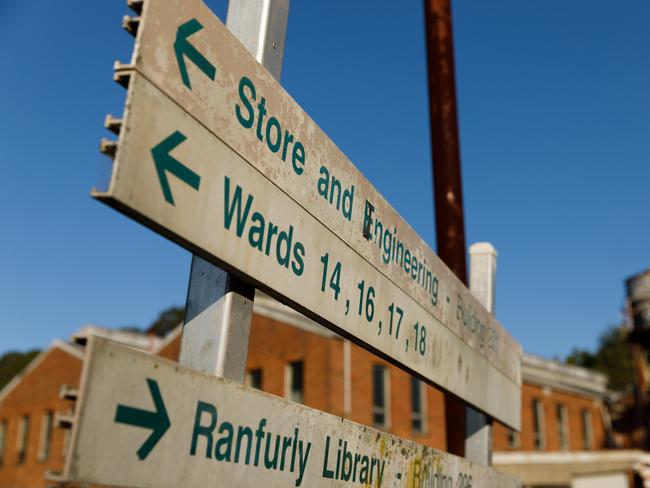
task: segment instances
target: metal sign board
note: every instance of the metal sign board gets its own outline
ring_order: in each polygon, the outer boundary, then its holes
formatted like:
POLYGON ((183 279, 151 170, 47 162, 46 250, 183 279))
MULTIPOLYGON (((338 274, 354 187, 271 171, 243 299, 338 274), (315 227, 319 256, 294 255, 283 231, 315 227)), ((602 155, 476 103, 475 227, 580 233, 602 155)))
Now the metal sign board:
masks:
MULTIPOLYGON (((109 190, 95 196, 211 261, 244 274, 259 287, 287 299, 297 308, 335 330, 348 335, 375 351, 442 387, 505 423, 517 426, 520 415, 519 385, 452 330, 444 326, 424 307, 378 270, 271 181, 205 128, 140 74, 132 73, 124 117, 109 190)), ((441 294, 441 301, 453 298, 441 294)))
POLYGON ((208 486, 269 487, 313 487, 346 486, 396 487, 518 487, 518 480, 487 467, 291 402, 227 380, 202 374, 169 361, 98 338, 91 338, 85 361, 69 455, 62 479, 69 482, 129 487, 201 487, 208 486))
POLYGON ((268 73, 200 0, 146 0, 141 18, 132 66, 327 227, 389 279, 514 381, 520 385, 521 347, 446 266, 424 241, 399 215, 296 102, 286 92, 275 78, 268 73))

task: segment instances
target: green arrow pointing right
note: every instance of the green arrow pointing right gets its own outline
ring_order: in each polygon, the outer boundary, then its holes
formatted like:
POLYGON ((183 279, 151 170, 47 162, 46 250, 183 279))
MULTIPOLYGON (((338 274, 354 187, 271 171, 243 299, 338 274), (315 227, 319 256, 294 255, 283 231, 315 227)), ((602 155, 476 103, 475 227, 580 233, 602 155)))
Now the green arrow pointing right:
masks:
POLYGON ((138 450, 137 455, 140 460, 144 460, 152 450, 169 428, 171 424, 156 381, 152 379, 147 379, 148 386, 156 409, 154 412, 139 409, 118 404, 114 421, 116 422, 152 430, 151 434, 138 450))
POLYGON ((189 58, 201 71, 214 81, 216 73, 216 68, 188 41, 188 37, 203 29, 203 27, 198 20, 194 18, 178 27, 174 47, 179 69, 183 82, 188 89, 192 89, 185 61, 185 57, 189 58))
POLYGON ((175 132, 158 144, 151 150, 165 200, 172 205, 175 205, 166 172, 170 172, 193 188, 198 191, 200 184, 200 176, 181 163, 169 154, 176 147, 186 140, 186 136, 179 131, 175 132))

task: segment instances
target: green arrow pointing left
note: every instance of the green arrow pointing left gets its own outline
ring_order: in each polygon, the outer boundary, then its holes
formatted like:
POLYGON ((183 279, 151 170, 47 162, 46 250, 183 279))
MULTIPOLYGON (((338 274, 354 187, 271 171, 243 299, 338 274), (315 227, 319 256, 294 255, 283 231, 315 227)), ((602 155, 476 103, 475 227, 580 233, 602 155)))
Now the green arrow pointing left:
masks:
POLYGON ((152 379, 147 379, 148 386, 156 409, 154 412, 139 409, 118 404, 114 421, 116 422, 152 430, 151 434, 138 450, 137 455, 140 460, 144 460, 149 454, 171 425, 157 382, 152 379))
POLYGON ((198 20, 194 18, 178 27, 176 37, 174 44, 174 49, 179 69, 183 82, 188 89, 192 89, 185 61, 185 57, 189 58, 204 74, 214 81, 216 73, 216 68, 188 41, 188 37, 203 29, 203 27, 198 20))
POLYGON ((174 158, 169 153, 187 138, 179 130, 175 132, 158 144, 151 150, 165 200, 172 205, 175 205, 167 176, 167 172, 171 173, 194 189, 198 191, 201 177, 174 158))

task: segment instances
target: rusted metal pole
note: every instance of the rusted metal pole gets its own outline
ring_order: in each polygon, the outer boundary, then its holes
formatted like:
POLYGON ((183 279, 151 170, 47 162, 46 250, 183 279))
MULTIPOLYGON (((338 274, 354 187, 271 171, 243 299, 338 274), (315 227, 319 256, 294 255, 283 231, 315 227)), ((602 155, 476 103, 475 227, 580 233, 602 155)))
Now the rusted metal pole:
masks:
MULTIPOLYGON (((443 262, 467 285, 467 273, 460 161, 460 153, 456 102, 455 71, 450 0, 424 0, 424 9, 427 51, 431 137, 433 164, 435 213, 438 254, 443 262)), ((465 408, 461 402, 446 394, 445 399, 445 408, 447 443, 447 451, 464 457, 465 437, 465 408)))
POLYGON ((466 253, 460 161, 460 151, 455 82, 455 73, 450 0, 425 0, 425 13, 428 69, 430 118, 432 146, 437 242, 438 254, 451 270, 467 285, 466 253))

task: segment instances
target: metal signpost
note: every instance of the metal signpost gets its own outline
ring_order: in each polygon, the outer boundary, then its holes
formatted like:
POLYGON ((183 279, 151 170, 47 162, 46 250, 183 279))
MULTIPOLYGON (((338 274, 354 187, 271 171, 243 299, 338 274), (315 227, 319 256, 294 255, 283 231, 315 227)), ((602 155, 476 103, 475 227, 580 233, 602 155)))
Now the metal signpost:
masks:
MULTIPOLYGON (((243 382, 255 291, 253 287, 232 274, 195 255, 192 262, 181 348, 180 362, 197 370, 243 382)), ((227 27, 241 41, 243 45, 276 79, 280 79, 289 6, 289 0, 265 0, 253 2, 233 0, 228 3, 227 27)), ((213 74, 209 64, 193 50, 192 45, 176 39, 174 49, 180 54, 179 69, 186 57, 198 65, 206 67, 208 74, 213 74)))
POLYGON ((84 365, 79 401, 80 405, 64 477, 79 482, 134 487, 271 487, 360 486, 383 487, 485 487, 515 488, 519 483, 510 476, 455 456, 426 447, 214 376, 205 375, 167 360, 134 350, 100 338, 92 338, 84 365))
POLYGON ((340 484, 382 486, 518 486, 513 479, 467 461, 199 372, 242 381, 255 286, 333 330, 516 429, 520 428, 521 347, 278 84, 283 40, 288 2, 270 0, 229 6, 228 26, 246 43, 245 47, 200 0, 148 0, 129 2, 141 15, 124 23, 137 39, 131 65, 116 65, 116 79, 128 88, 124 117, 107 125, 120 135, 116 143, 103 143, 103 150, 115 158, 109 188, 93 192, 93 196, 197 254, 193 260, 181 357, 181 366, 98 340, 90 345, 85 367, 64 480, 122 486, 202 486, 216 480, 225 486, 327 486, 340 484), (261 27, 248 32, 242 18, 257 18, 261 27), (258 61, 271 67, 271 74, 258 61))
MULTIPOLYGON (((497 252, 490 243, 475 243, 469 248, 470 260, 470 288, 472 292, 491 314, 495 314, 496 264, 497 252)), ((492 465, 492 419, 470 407, 466 408, 465 428, 465 458, 484 465, 492 465)))

